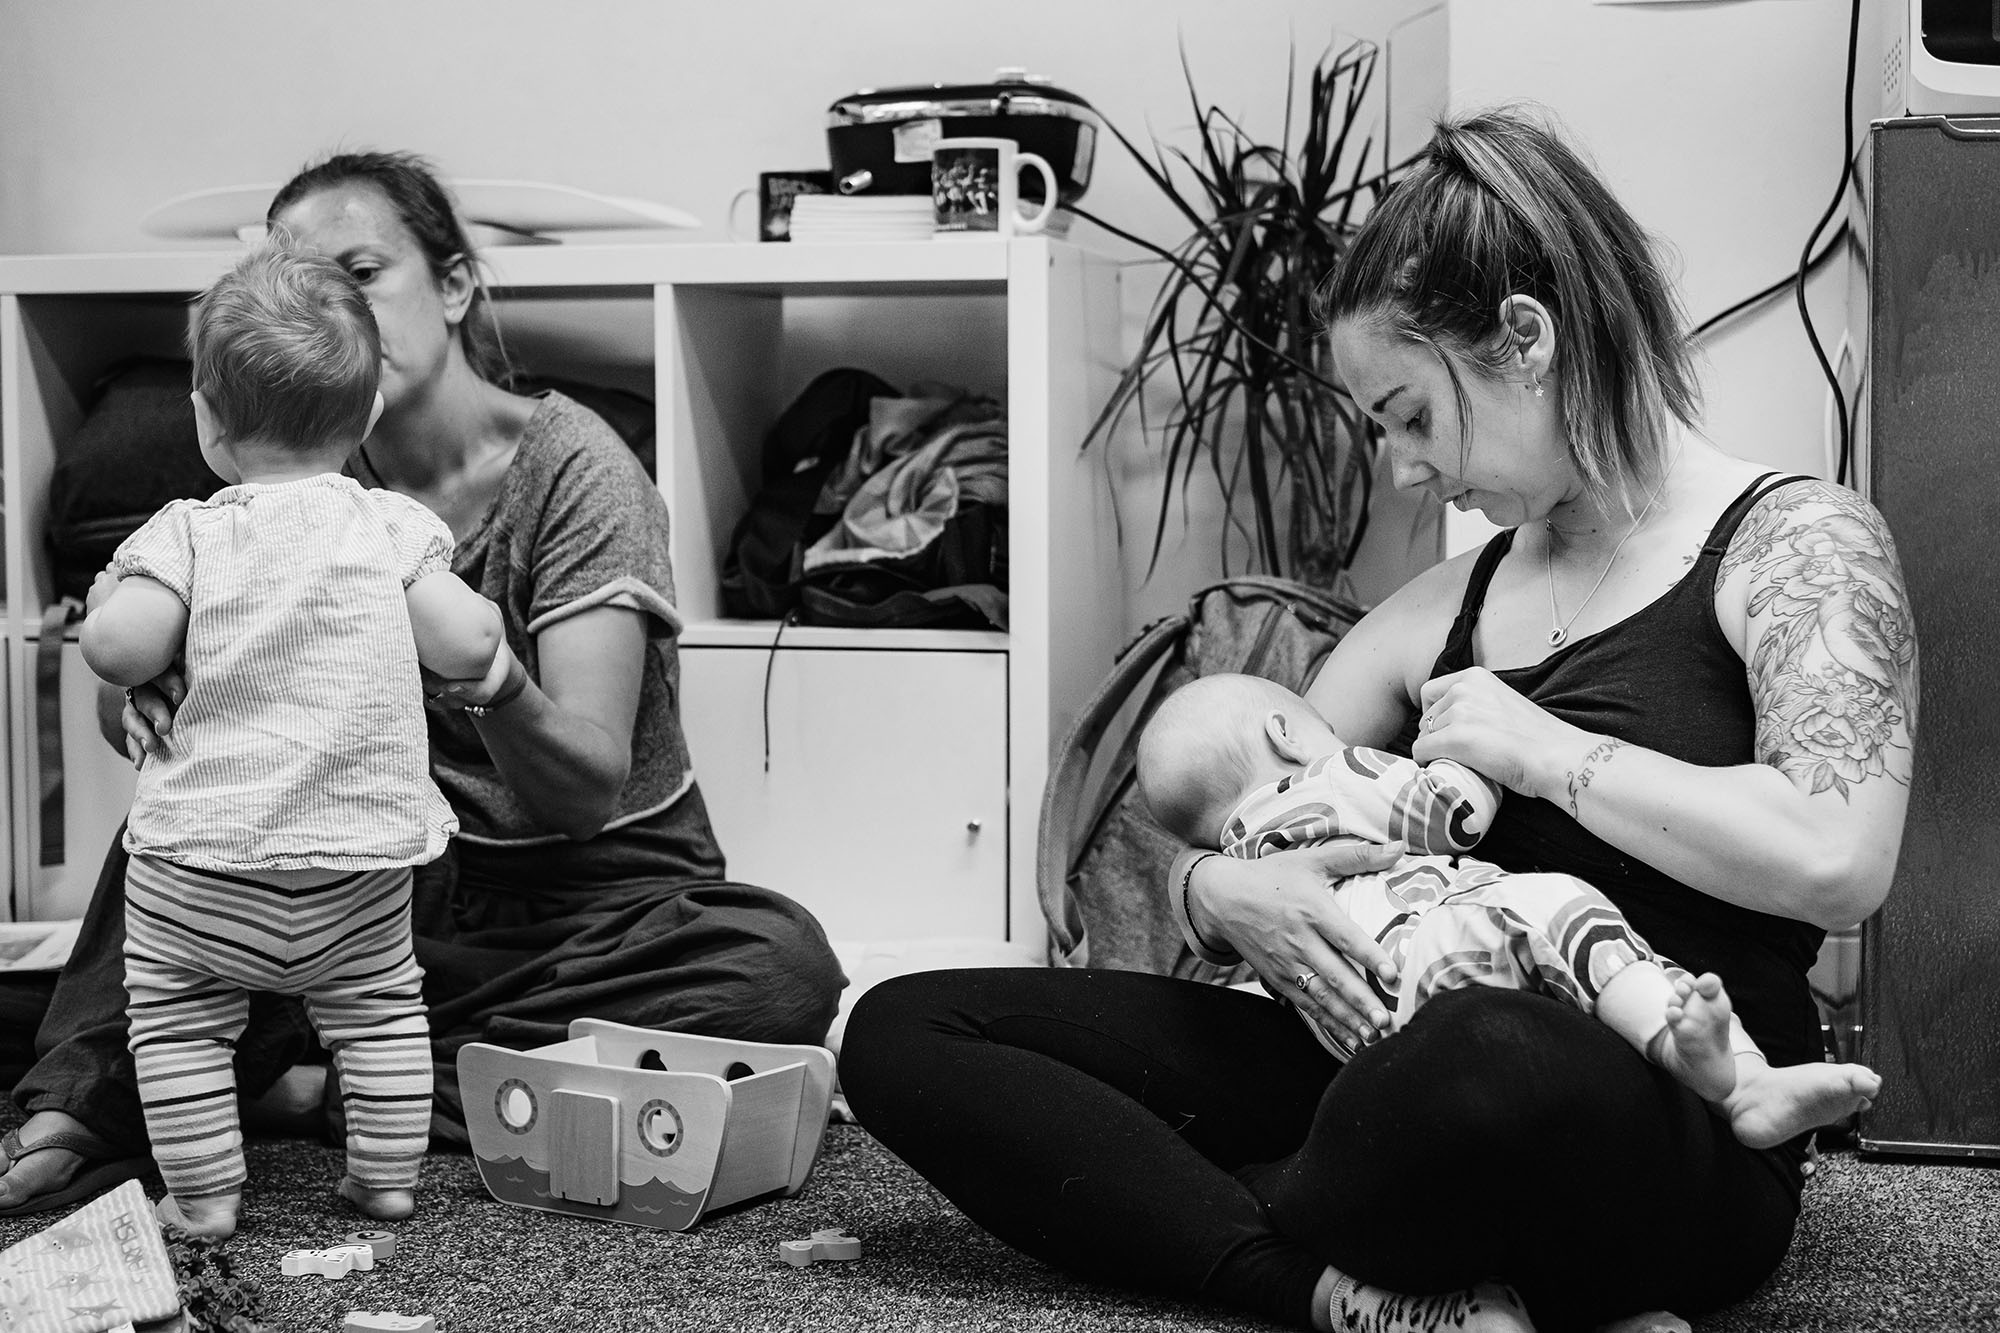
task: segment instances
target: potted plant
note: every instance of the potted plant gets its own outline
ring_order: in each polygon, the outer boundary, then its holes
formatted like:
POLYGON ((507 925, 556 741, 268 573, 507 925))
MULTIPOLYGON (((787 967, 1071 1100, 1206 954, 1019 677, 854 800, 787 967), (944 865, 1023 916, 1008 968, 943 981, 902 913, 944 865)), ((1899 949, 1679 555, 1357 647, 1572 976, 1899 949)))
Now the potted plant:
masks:
POLYGON ((1183 66, 1201 140, 1195 154, 1157 143, 1149 156, 1114 126, 1107 126, 1192 228, 1180 244, 1165 249, 1078 210, 1078 214, 1165 260, 1169 270, 1142 328, 1139 345, 1085 440, 1098 442, 1137 406, 1141 429, 1163 441, 1165 478, 1147 572, 1157 563, 1175 491, 1186 487, 1198 466, 1211 470, 1219 485, 1227 515, 1222 563, 1229 566, 1228 529, 1248 537, 1252 568, 1340 592, 1366 528, 1376 449, 1370 425, 1332 381, 1316 294, 1341 259, 1364 205, 1384 190, 1392 173, 1367 167, 1373 140, 1359 125, 1378 54, 1372 43, 1357 41, 1327 52, 1313 68, 1296 147, 1293 142, 1296 73, 1287 72, 1285 128, 1277 144, 1260 142, 1220 108, 1202 106, 1183 53, 1183 66), (1164 424, 1149 422, 1145 391, 1158 381, 1171 386, 1176 400, 1164 424))

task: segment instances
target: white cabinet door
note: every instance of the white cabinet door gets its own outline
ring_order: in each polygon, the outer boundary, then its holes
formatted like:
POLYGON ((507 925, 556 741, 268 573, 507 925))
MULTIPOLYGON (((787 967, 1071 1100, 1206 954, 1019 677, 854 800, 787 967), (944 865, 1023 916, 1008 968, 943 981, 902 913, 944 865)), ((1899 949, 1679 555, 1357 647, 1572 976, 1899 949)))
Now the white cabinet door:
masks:
POLYGON ((27 697, 24 748, 27 828, 22 829, 29 894, 18 906, 24 919, 49 920, 81 917, 93 890, 105 856, 130 807, 136 774, 130 763, 106 744, 98 730, 95 710, 98 679, 85 664, 75 642, 65 643, 61 651, 60 697, 63 734, 65 859, 61 865, 42 866, 39 815, 39 736, 33 692, 35 643, 29 642, 16 662, 14 679, 27 697))
POLYGON ((843 940, 960 936, 1004 939, 1007 926, 1007 662, 1005 653, 812 648, 682 647, 684 722, 697 773, 732 879, 780 890, 815 912, 832 938, 843 940), (769 672, 768 734, 765 723, 766 668, 769 672))

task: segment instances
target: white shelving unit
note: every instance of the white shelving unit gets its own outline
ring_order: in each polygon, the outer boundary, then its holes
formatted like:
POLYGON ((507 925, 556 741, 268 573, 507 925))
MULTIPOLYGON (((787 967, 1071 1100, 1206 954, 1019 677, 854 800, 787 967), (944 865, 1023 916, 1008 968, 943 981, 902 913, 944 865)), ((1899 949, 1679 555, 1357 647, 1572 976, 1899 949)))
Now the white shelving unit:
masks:
MULTIPOLYGON (((683 615, 683 711, 698 775, 734 878, 779 889, 812 908, 836 939, 907 939, 949 935, 1038 943, 1043 932, 1034 887, 1034 822, 1052 750, 1123 640, 1123 596, 1105 458, 1077 447, 1117 375, 1120 319, 1115 262, 1064 242, 1031 238, 1005 242, 530 247, 489 251, 486 263, 509 353, 526 370, 643 390, 658 404, 658 484, 672 511, 674 565, 683 615), (1010 631, 1003 632, 786 628, 774 653, 775 624, 724 619, 717 584, 729 536, 753 495, 764 431, 813 375, 838 365, 862 366, 904 388, 929 379, 1000 395, 1010 414, 1010 631)), ((33 661, 51 581, 41 538, 51 463, 78 425, 91 382, 122 356, 178 353, 187 298, 224 270, 234 250, 155 254, 0 257, 0 444, 5 490, 5 707, 0 716, 11 907, 18 917, 41 920, 79 914, 131 792, 128 768, 95 734, 92 680, 70 645, 64 649, 62 694, 67 763, 67 865, 40 866, 33 661)))

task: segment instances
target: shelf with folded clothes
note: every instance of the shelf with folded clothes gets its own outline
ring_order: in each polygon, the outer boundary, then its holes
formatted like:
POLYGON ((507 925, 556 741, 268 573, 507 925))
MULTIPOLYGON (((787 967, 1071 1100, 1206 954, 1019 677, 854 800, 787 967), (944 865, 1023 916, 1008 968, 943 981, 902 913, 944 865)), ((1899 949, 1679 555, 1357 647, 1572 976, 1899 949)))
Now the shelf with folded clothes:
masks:
MULTIPOLYGON (((777 618, 800 604, 797 592, 767 601, 731 595, 746 517, 768 506, 770 487, 792 487, 802 475, 812 476, 817 498, 800 497, 816 511, 768 553, 781 564, 795 537, 802 567, 869 559, 868 537, 913 545, 940 520, 938 503, 921 494, 928 485, 958 493, 990 492, 1004 514, 1006 477, 1014 446, 1009 418, 1009 309, 1005 292, 861 293, 786 295, 702 287, 670 290, 662 317, 663 372, 672 470, 660 479, 673 511, 676 577, 681 608, 691 624, 777 618), (909 455, 933 428, 920 418, 932 404, 961 416, 984 416, 977 445, 987 459, 942 475, 906 476, 907 488, 889 496, 886 466, 921 464, 909 455), (828 419, 806 475, 771 454, 775 433, 793 428, 806 393, 832 374, 875 385, 881 396, 870 400, 858 386, 838 422, 828 419)), ((1005 614, 960 617, 967 626, 1005 625, 1005 614)), ((759 577, 775 581, 779 571, 766 568, 759 577)))

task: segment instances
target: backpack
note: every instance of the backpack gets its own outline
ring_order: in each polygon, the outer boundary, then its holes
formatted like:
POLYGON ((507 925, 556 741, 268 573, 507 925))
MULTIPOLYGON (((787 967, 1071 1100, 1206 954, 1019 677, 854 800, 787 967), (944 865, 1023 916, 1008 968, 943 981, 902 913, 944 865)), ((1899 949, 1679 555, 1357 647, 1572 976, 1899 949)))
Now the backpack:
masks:
POLYGON ((40 865, 65 863, 64 764, 59 690, 64 626, 82 617, 82 599, 121 543, 172 499, 209 497, 224 484, 201 455, 191 401, 192 365, 182 358, 134 357, 115 363, 93 384, 79 429, 56 449, 48 485, 44 541, 50 565, 53 597, 44 609, 35 667, 39 783, 40 865))
POLYGON ((1120 652, 1111 671, 1082 711, 1057 753, 1043 797, 1038 835, 1037 879, 1052 965, 1137 970, 1224 984, 1252 979, 1247 963, 1226 969, 1201 961, 1188 949, 1166 891, 1166 880, 1183 844, 1152 821, 1136 784, 1137 736, 1162 699, 1195 677, 1223 671, 1260 675, 1302 692, 1334 647, 1364 612, 1344 599, 1292 581, 1246 575, 1196 591, 1186 613, 1166 617, 1145 628, 1120 652))
POLYGON ((863 369, 841 368, 822 373, 805 388, 769 429, 762 444, 760 488, 731 534, 721 573, 720 592, 724 615, 738 618, 778 620, 798 606, 800 553, 817 535, 813 508, 828 477, 850 454, 857 433, 869 423, 871 399, 901 396, 898 389, 863 369))
POLYGON ((507 378, 503 387, 523 396, 540 396, 549 391, 559 392, 602 418, 632 451, 650 480, 656 477, 656 435, 657 415, 654 400, 634 391, 579 381, 559 376, 516 373, 507 378))
POLYGON ((141 356, 116 364, 97 382, 78 430, 57 449, 49 481, 45 536, 56 598, 83 598, 119 545, 171 500, 208 497, 224 485, 200 453, 191 401, 192 365, 186 360, 141 356))

